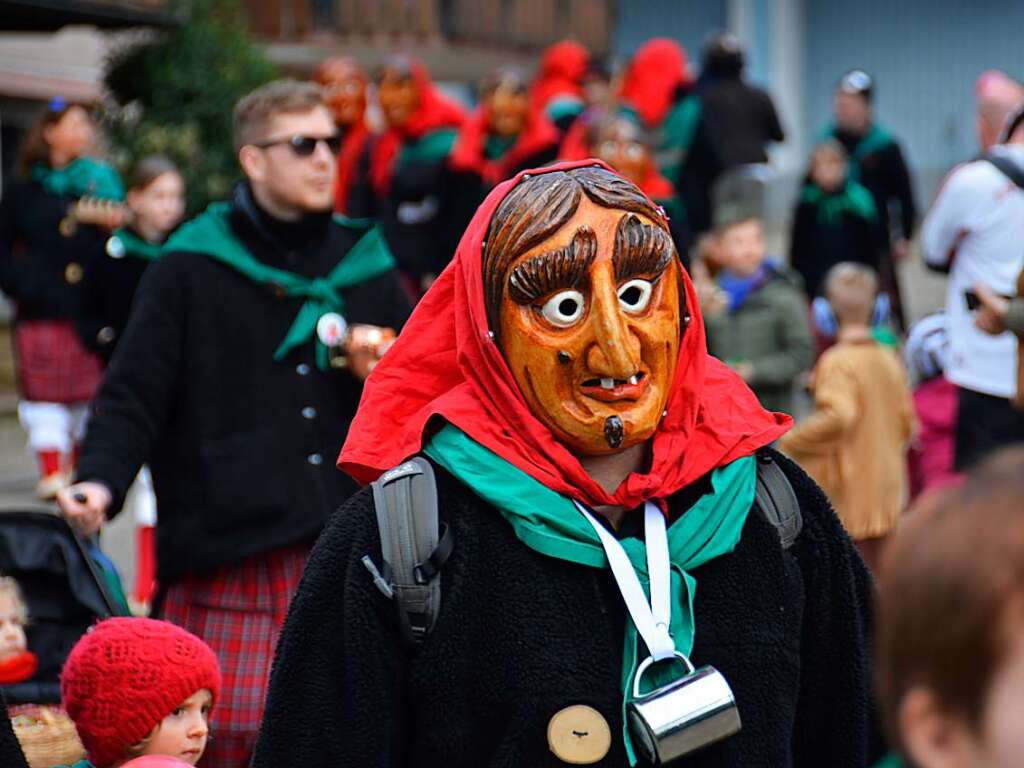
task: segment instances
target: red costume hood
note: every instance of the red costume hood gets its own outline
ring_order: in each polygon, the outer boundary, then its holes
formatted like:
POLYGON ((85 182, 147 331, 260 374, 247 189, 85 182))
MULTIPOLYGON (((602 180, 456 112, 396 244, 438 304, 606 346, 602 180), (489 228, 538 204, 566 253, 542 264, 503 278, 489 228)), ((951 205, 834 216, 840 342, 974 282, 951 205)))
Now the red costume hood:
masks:
POLYGON ((358 167, 365 147, 371 135, 365 122, 361 121, 349 127, 344 136, 337 158, 337 168, 335 186, 335 211, 344 214, 348 213, 348 199, 358 174, 358 167))
POLYGON ((676 90, 680 84, 686 85, 692 82, 687 70, 687 58, 684 48, 676 42, 666 38, 654 38, 643 44, 635 53, 624 76, 620 96, 638 112, 647 126, 654 128, 661 124, 673 103, 676 90))
POLYGON ((792 418, 764 410, 743 380, 706 352, 704 328, 693 285, 681 271, 691 321, 681 340, 679 360, 664 416, 651 442, 650 470, 631 474, 614 494, 608 494, 584 470, 579 461, 528 408, 488 327, 481 270, 482 247, 494 210, 526 173, 539 174, 597 163, 565 163, 524 172, 496 187, 477 211, 460 243, 455 257, 421 301, 399 337, 366 382, 360 406, 338 461, 339 467, 364 484, 423 448, 428 421, 436 415, 451 423, 479 443, 551 489, 591 505, 613 504, 632 509, 647 499, 666 498, 710 471, 772 442, 788 430, 792 418))
POLYGON ((547 48, 542 57, 538 73, 531 88, 531 99, 535 108, 543 110, 551 100, 558 96, 570 96, 583 99, 582 81, 589 65, 589 53, 585 47, 573 41, 562 41, 547 48))
POLYGON ((487 127, 489 120, 484 107, 479 107, 463 125, 449 161, 455 170, 476 172, 487 184, 493 186, 506 179, 529 158, 557 144, 559 139, 558 130, 542 111, 532 107, 523 129, 516 138, 515 142, 503 156, 495 160, 487 160, 484 153, 488 131, 487 127))
POLYGON ((420 138, 426 134, 439 129, 460 126, 465 119, 465 110, 457 102, 441 93, 431 79, 425 67, 414 59, 411 63, 411 73, 419 95, 419 107, 404 126, 387 129, 378 139, 372 152, 370 174, 374 187, 379 195, 386 195, 394 169, 394 165, 402 146, 407 140, 420 138))

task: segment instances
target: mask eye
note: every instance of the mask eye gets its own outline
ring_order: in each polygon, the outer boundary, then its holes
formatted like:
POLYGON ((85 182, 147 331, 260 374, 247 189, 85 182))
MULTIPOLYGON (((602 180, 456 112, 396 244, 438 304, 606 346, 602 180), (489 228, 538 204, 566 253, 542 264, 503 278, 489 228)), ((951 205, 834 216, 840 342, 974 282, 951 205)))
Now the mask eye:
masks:
POLYGON ((575 290, 563 290, 554 295, 541 307, 541 313, 548 322, 557 327, 564 328, 570 327, 582 317, 585 307, 583 294, 575 290))
POLYGON ((619 302, 622 309, 626 312, 637 314, 645 310, 649 303, 652 291, 652 283, 643 279, 633 279, 622 285, 618 291, 619 302))

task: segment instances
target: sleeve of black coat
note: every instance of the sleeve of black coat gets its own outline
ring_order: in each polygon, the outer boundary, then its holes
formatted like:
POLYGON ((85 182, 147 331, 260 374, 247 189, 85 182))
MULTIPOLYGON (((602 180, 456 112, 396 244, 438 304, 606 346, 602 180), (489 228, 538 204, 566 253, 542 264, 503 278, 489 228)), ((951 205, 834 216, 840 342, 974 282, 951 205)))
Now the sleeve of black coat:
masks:
POLYGON ((813 295, 816 289, 816 272, 813 268, 813 263, 815 256, 815 248, 816 220, 817 210, 813 204, 808 202, 800 202, 794 210, 790 241, 790 265, 803 279, 805 289, 809 296, 813 295))
POLYGON ((337 768, 342 765, 363 768, 401 768, 407 765, 407 718, 405 650, 400 639, 394 605, 375 587, 370 573, 361 561, 367 555, 381 569, 381 555, 371 492, 366 488, 343 505, 332 517, 313 551, 291 608, 277 649, 262 728, 256 748, 253 768, 278 768, 301 765, 305 768, 337 768))
POLYGON ((900 223, 902 236, 909 241, 913 236, 917 218, 917 212, 914 197, 911 177, 902 152, 898 144, 893 144, 892 148, 891 171, 891 194, 898 200, 900 207, 900 223))
POLYGON ((777 113, 775 106, 771 97, 767 92, 762 92, 763 100, 763 106, 764 130, 766 138, 771 141, 780 142, 785 141, 785 134, 777 113))
POLYGON ((712 224, 713 214, 711 194, 713 184, 722 168, 718 151, 712 138, 706 117, 701 115, 692 142, 675 185, 686 209, 689 233, 694 237, 709 230, 712 224))
POLYGON ((148 460, 154 444, 168 417, 180 376, 185 336, 183 329, 186 304, 184 296, 187 266, 178 258, 186 254, 170 254, 148 269, 137 292, 131 316, 95 399, 77 471, 77 479, 98 481, 108 486, 113 494, 112 515, 119 510, 124 496, 143 463, 148 460))
POLYGON ((19 743, 14 733, 8 713, 6 703, 0 694, 0 764, 5 768, 28 768, 27 764, 19 743))
POLYGON ((15 276, 14 249, 18 231, 17 186, 13 184, 8 184, 3 195, 0 199, 0 290, 11 297, 15 292, 14 280, 15 276))
POLYGON ((883 753, 873 694, 872 635, 873 584, 868 572, 821 489, 794 462, 774 452, 774 458, 786 472, 801 504, 803 528, 791 551, 796 556, 803 576, 805 597, 801 650, 801 686, 793 737, 794 768, 859 768, 873 764, 883 753))

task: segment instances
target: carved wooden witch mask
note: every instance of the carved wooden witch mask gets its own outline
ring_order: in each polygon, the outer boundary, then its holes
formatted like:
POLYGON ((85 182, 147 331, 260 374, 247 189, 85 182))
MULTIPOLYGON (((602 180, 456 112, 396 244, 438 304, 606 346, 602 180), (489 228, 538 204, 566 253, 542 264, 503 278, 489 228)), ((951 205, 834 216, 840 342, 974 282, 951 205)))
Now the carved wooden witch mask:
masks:
POLYGON ((490 325, 511 372, 530 410, 567 446, 579 455, 610 454, 648 440, 654 433, 665 408, 677 362, 683 329, 681 322, 680 266, 662 215, 632 183, 602 168, 588 167, 527 177, 501 202, 491 222, 483 258, 483 277, 490 325))

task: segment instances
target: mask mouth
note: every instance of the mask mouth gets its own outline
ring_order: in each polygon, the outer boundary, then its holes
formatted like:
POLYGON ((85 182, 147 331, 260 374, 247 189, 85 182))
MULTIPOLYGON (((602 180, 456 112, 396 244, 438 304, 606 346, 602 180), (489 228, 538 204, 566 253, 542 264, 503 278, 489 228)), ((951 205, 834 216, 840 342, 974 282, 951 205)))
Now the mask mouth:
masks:
POLYGON ((580 384, 580 392, 594 399, 609 402, 624 400, 637 400, 644 392, 648 385, 648 377, 644 371, 638 371, 627 379, 619 379, 607 377, 597 377, 586 379, 580 384))

